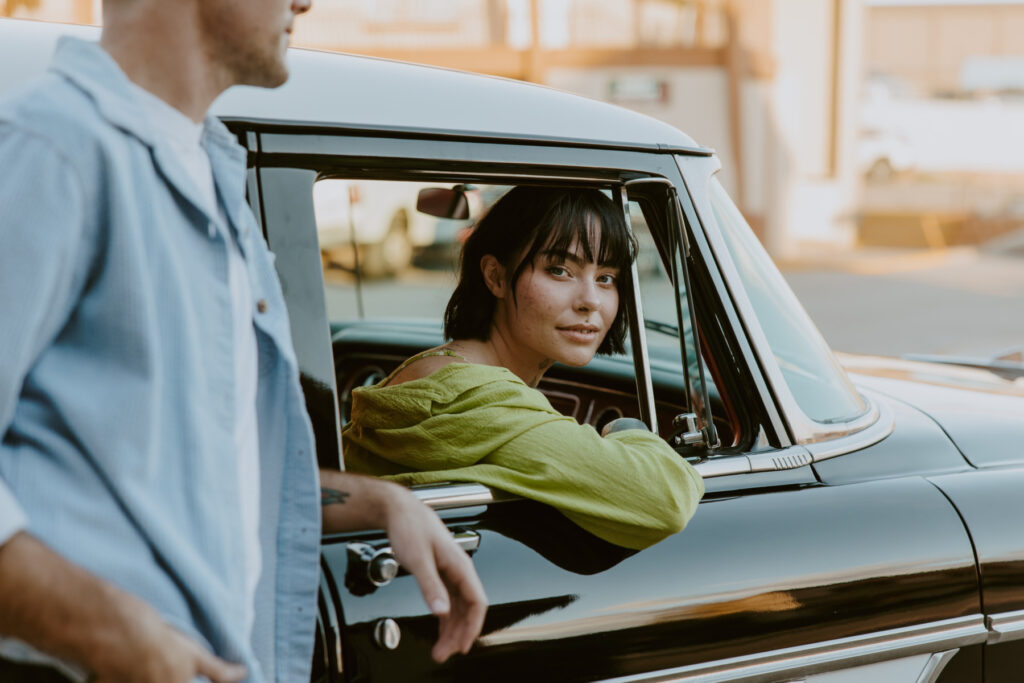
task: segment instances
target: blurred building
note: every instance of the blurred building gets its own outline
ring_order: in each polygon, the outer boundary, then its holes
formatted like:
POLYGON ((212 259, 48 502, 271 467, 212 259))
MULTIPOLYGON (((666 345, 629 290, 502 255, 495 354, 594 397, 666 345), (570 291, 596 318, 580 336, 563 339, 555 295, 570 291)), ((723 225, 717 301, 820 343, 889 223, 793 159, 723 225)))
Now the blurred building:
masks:
MULTIPOLYGON (((312 12, 297 22, 293 43, 301 46, 365 54, 468 70, 536 82, 625 106, 669 122, 720 153, 723 165, 720 177, 771 251, 783 256, 809 242, 848 244, 856 234, 852 222, 859 181, 854 146, 863 55, 864 27, 862 0, 314 0, 312 12)), ((73 21, 95 21, 98 1, 60 0, 0 0, 15 7, 14 15, 73 21)))
POLYGON ((855 234, 852 222, 859 180, 854 153, 858 93, 862 73, 863 11, 861 0, 373 0, 317 0, 312 13, 318 20, 300 22, 295 35, 296 44, 432 64, 533 81, 625 106, 672 123, 722 155, 722 179, 770 250, 782 256, 808 242, 849 243, 855 234))
POLYGON ((996 93, 1024 93, 1024 4, 1019 0, 868 0, 866 33, 868 40, 866 55, 867 72, 885 86, 901 94, 928 97, 958 97, 996 93))

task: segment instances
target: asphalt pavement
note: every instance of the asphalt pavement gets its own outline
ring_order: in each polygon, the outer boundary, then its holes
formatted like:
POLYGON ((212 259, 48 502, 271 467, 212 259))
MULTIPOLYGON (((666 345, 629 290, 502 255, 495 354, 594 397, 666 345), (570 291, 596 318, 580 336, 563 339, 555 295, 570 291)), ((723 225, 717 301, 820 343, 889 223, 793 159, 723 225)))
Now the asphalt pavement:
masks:
POLYGON ((912 353, 945 354, 989 357, 1005 349, 1024 346, 1024 254, 1010 252, 990 253, 971 246, 932 250, 864 249, 812 253, 781 265, 784 276, 834 350, 894 356, 912 353))

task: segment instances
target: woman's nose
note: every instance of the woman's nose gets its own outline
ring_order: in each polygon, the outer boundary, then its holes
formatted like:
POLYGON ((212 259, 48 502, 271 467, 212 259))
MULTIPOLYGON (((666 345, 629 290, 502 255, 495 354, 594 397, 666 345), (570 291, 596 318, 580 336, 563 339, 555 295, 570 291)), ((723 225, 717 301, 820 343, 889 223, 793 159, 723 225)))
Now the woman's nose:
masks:
POLYGON ((596 309, 599 305, 598 288, 595 282, 582 282, 577 297, 577 310, 584 311, 590 311, 596 309))

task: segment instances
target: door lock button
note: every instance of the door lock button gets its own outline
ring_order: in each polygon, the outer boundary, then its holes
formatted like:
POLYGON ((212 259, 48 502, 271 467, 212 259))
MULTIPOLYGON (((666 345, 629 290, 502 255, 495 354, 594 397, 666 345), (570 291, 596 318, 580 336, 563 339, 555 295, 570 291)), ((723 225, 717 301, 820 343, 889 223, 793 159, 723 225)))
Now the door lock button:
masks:
POLYGON ((398 562, 390 552, 384 551, 377 551, 367 566, 368 579, 376 586, 383 586, 388 584, 397 576, 400 567, 398 562))
POLYGON ((388 650, 395 650, 399 645, 401 638, 401 630, 397 623, 391 617, 377 620, 374 627, 374 639, 377 645, 383 649, 388 650))

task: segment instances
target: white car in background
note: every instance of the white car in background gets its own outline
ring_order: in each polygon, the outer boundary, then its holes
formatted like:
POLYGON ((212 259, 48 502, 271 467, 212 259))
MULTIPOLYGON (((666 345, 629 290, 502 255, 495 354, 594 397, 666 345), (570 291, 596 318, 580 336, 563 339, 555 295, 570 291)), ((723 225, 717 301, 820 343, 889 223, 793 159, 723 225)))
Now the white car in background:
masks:
POLYGON ((915 166, 915 157, 914 150, 904 136, 896 132, 879 128, 865 128, 861 132, 857 147, 858 167, 868 180, 874 182, 885 182, 897 175, 913 170, 915 166))
POLYGON ((325 264, 335 264, 354 270, 357 264, 363 275, 374 277, 396 274, 409 266, 416 252, 434 241, 434 218, 418 212, 416 206, 418 190, 428 185, 421 183, 401 183, 364 180, 326 178, 315 182, 313 194, 318 236, 325 264))

